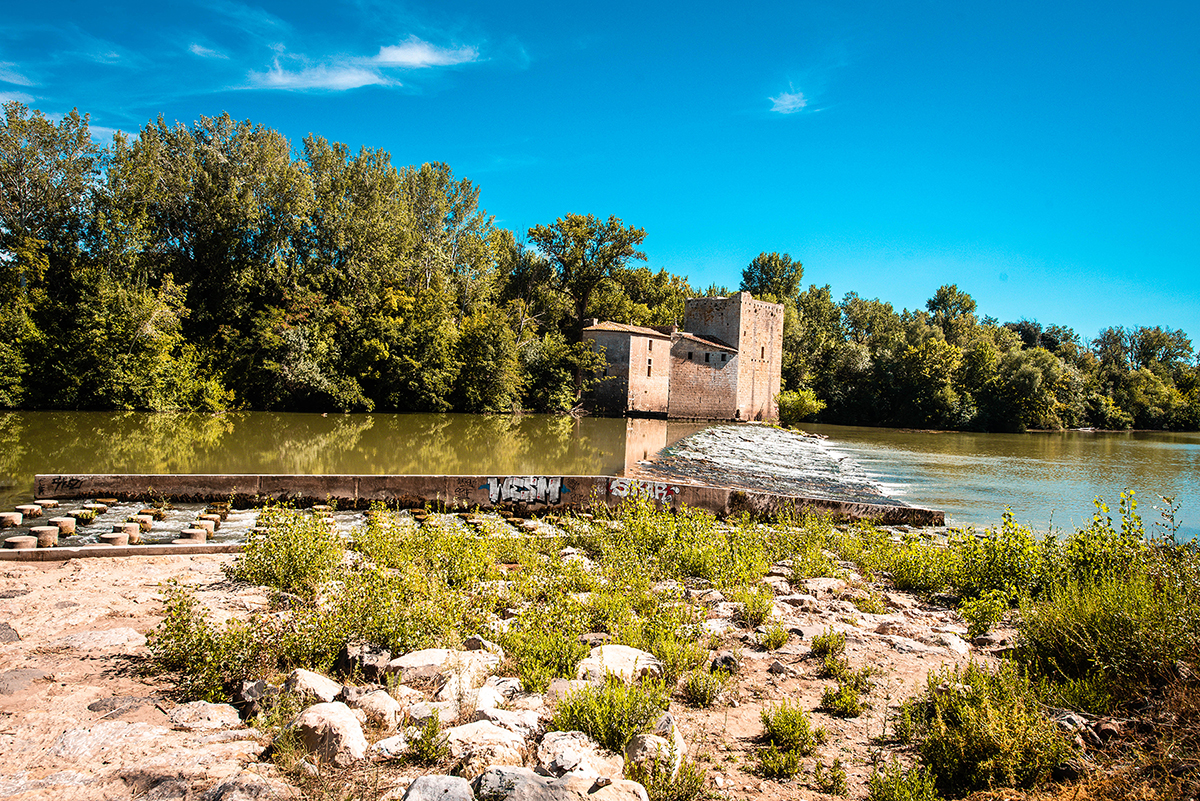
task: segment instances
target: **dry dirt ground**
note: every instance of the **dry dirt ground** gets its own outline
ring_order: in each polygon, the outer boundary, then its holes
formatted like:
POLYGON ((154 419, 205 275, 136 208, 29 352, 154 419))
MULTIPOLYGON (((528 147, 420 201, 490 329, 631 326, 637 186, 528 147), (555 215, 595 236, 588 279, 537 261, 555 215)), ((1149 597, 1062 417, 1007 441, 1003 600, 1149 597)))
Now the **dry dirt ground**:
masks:
MULTIPOLYGON (((220 569, 230 555, 74 559, 60 563, 0 563, 0 622, 0 684, 0 799, 200 799, 224 781, 246 770, 274 781, 279 771, 257 760, 267 743, 259 732, 233 724, 197 730, 170 715, 176 706, 166 679, 145 674, 145 636, 160 620, 159 584, 172 578, 195 589, 201 602, 221 618, 266 607, 268 601, 263 589, 228 583, 220 569)), ((708 775, 707 783, 715 794, 730 798, 825 799, 814 787, 810 770, 816 757, 805 760, 806 771, 786 782, 761 779, 750 770, 762 730, 759 713, 785 699, 800 703, 830 735, 818 755, 826 764, 839 757, 848 771, 851 797, 863 797, 872 758, 892 748, 879 745, 888 711, 919 688, 932 668, 968 659, 959 635, 966 629, 952 612, 926 607, 913 597, 889 592, 887 615, 863 614, 834 594, 817 592, 818 606, 806 612, 778 603, 783 623, 796 632, 782 649, 770 653, 755 647, 752 632, 734 627, 722 635, 722 647, 740 649, 742 666, 725 698, 711 709, 691 709, 675 699, 671 706, 692 758, 708 775), (857 719, 837 719, 818 710, 822 692, 833 680, 819 677, 820 663, 809 656, 808 640, 827 626, 847 632, 847 656, 853 669, 869 665, 874 670, 867 711, 857 719)), ((398 798, 418 769, 385 767, 374 774, 384 798, 398 798)), ((729 617, 719 603, 709 611, 710 623, 721 629, 729 617)), ((981 650, 971 648, 974 658, 991 658, 981 650)), ((553 711, 548 703, 541 709, 544 720, 553 711)))

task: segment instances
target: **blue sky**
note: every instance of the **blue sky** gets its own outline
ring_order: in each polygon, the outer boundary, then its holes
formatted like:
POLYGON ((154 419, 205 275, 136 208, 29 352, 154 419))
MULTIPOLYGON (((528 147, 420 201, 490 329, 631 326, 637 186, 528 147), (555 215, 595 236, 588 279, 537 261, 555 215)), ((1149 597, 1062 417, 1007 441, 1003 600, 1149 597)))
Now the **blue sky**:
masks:
POLYGON ((187 122, 224 112, 278 129, 296 144, 309 132, 352 146, 384 147, 398 165, 442 160, 481 187, 483 204, 501 225, 520 231, 568 213, 614 214, 646 230, 649 265, 688 275, 694 285, 738 285, 741 269, 760 251, 785 251, 805 264, 805 281, 917 309, 944 283, 956 283, 976 298, 981 314, 1070 325, 1087 339, 1109 324, 1178 326, 1200 341, 1200 2, 798 2, 783 4, 358 3, 116 2, 106 4, 51 1, 8 5, 0 22, 0 99, 17 99, 54 116, 78 106, 101 136, 113 128, 133 132, 157 116, 187 122))

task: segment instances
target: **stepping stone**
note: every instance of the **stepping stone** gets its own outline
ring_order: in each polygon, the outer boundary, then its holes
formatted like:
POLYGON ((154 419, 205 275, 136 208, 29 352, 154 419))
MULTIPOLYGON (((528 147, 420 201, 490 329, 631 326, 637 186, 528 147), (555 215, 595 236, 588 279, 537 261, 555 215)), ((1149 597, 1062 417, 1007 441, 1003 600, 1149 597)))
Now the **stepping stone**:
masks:
POLYGON ((129 543, 129 534, 114 532, 110 533, 102 534, 98 537, 102 544, 113 546, 127 546, 129 543))
POLYGON ((214 535, 216 527, 212 520, 199 519, 192 524, 192 529, 201 529, 205 531, 207 536, 214 535))
POLYGON ((113 525, 112 533, 123 534, 126 538, 126 544, 128 544, 129 539, 135 537, 140 534, 141 528, 139 524, 135 522, 127 522, 113 525))
POLYGON ((5 538, 4 547, 16 550, 31 550, 36 548, 38 543, 37 536, 16 536, 5 538))
POLYGON ((50 518, 48 523, 58 528, 61 535, 68 536, 73 535, 76 530, 76 522, 75 518, 68 516, 58 517, 50 518))
POLYGON ((23 521, 23 515, 19 512, 5 512, 0 514, 0 528, 6 528, 20 526, 23 521))
POLYGON ((34 503, 44 509, 51 509, 59 507, 59 501, 52 499, 41 499, 39 500, 35 500, 34 503))
POLYGON ((198 517, 199 520, 208 521, 213 523, 214 532, 220 529, 221 517, 216 514, 203 514, 198 517))
MULTIPOLYGON (((181 540, 187 542, 205 542, 208 537, 208 530, 201 528, 188 528, 181 531, 181 540)), ((176 540, 178 543, 180 540, 176 540)))
POLYGON ((138 514, 134 516, 142 532, 149 531, 152 529, 154 520, 153 516, 148 514, 138 514))
POLYGON ((105 504, 96 502, 96 503, 83 504, 83 509, 91 511, 98 515, 106 513, 109 507, 105 504))
POLYGON ((26 519, 40 517, 42 514, 42 507, 35 504, 18 505, 15 510, 21 513, 26 519))
POLYGON ((35 537, 39 548, 48 548, 57 545, 60 531, 58 527, 52 525, 50 526, 44 526, 32 527, 30 530, 31 535, 35 537))

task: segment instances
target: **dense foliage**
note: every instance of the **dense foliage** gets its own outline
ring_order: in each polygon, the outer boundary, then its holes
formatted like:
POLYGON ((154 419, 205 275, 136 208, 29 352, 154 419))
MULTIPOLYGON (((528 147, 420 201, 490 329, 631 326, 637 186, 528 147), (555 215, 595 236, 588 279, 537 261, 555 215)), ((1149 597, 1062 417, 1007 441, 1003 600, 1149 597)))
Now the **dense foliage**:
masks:
MULTIPOLYGON (((358 151, 309 135, 298 148, 276 131, 226 116, 171 126, 159 118, 130 138, 118 133, 105 148, 91 140, 87 118, 73 112, 56 123, 16 102, 8 102, 0 123, 0 360, 0 408, 358 411, 560 411, 576 406, 602 359, 580 343, 580 328, 589 317, 642 325, 681 324, 685 298, 699 293, 681 276, 637 266, 646 232, 614 217, 569 214, 520 236, 498 227, 479 203, 479 188, 441 163, 397 168, 383 150, 358 151)), ((1066 327, 977 317, 973 298, 951 285, 940 288, 924 310, 897 312, 886 302, 847 295, 839 304, 825 287, 802 288, 803 266, 786 254, 762 253, 743 272, 741 289, 786 304, 783 406, 789 418, 863 424, 1004 430, 1087 426, 1192 429, 1200 427, 1200 373, 1189 337, 1166 328, 1106 329, 1088 344, 1066 327)))

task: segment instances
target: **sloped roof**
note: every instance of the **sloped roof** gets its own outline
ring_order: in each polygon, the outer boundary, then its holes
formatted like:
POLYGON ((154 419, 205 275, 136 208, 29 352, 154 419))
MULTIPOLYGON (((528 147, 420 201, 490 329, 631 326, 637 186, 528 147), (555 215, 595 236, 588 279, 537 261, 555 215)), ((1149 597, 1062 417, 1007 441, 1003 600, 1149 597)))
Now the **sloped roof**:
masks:
POLYGON ((593 331, 600 331, 617 332, 633 334, 641 336, 648 336, 663 339, 670 339, 671 335, 663 333, 654 329, 645 327, 618 323, 608 321, 604 321, 592 326, 587 327, 583 329, 584 332, 593 331))
POLYGON ((707 337, 685 332, 679 332, 676 336, 681 340, 693 341, 708 349, 722 351, 737 354, 738 350, 719 339, 714 337, 707 337))

